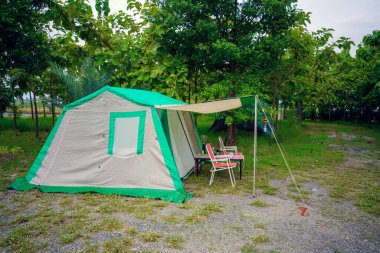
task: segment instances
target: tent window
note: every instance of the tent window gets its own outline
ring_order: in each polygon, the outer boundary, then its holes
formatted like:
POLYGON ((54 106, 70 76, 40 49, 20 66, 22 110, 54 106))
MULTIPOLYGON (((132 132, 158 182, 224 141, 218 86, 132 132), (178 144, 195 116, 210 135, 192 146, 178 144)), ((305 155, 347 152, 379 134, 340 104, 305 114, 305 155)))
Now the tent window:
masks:
POLYGON ((136 111, 132 112, 110 112, 109 137, 108 154, 118 156, 125 157, 129 156, 143 153, 144 135, 145 123, 146 111, 136 111))

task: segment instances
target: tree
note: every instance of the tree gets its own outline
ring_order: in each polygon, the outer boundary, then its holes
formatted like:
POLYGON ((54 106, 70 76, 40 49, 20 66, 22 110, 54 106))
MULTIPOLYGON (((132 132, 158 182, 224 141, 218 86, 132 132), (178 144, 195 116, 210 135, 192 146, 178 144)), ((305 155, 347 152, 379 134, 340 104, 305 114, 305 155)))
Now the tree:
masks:
MULTIPOLYGON (((13 75, 17 72, 22 72, 24 77, 23 80, 26 84, 45 69, 47 65, 50 49, 47 38, 47 32, 45 28, 46 14, 52 1, 48 0, 31 1, 29 0, 5 0, 0 3, 1 20, 0 21, 0 71, 1 77, 5 82, 10 81, 8 86, 11 90, 11 92, 15 97, 17 88, 23 88, 22 92, 26 92, 30 86, 17 84, 15 83, 18 78, 13 75)), ((16 119, 15 98, 13 98, 14 128, 16 128, 16 119)), ((38 125, 38 115, 35 107, 35 113, 36 125, 38 125)), ((36 128, 36 136, 38 136, 38 128, 36 128)))
POLYGON ((136 21, 129 13, 121 12, 104 16, 101 22, 93 17, 90 6, 84 1, 70 1, 57 4, 55 27, 62 32, 56 35, 53 44, 55 61, 71 72, 80 72, 81 67, 77 59, 88 57, 94 59, 95 67, 101 69, 113 69, 112 82, 115 86, 146 89, 157 91, 182 100, 182 86, 187 83, 187 68, 180 57, 174 57, 160 47, 155 37, 161 36, 163 30, 158 27, 147 26, 147 21, 144 17, 157 10, 155 6, 148 3, 142 4, 137 1, 128 1, 128 7, 129 11, 141 16, 141 21, 136 21), (81 45, 76 42, 83 40, 81 45))
POLYGON ((50 0, 31 1, 29 0, 5 0, 0 3, 1 16, 0 25, 0 74, 5 75, 12 68, 22 68, 29 73, 38 73, 39 69, 35 69, 36 65, 32 63, 38 63, 43 68, 44 61, 40 56, 45 57, 48 52, 46 49, 48 47, 46 38, 47 36, 44 26, 45 11, 51 2, 50 0))
MULTIPOLYGON (((278 64, 280 56, 285 49, 285 46, 280 45, 286 31, 299 21, 305 19, 305 14, 297 9, 293 1, 191 1, 170 0, 166 1, 158 1, 159 10, 148 18, 149 22, 156 26, 163 27, 163 34, 159 41, 161 46, 175 57, 183 57, 189 70, 189 77, 194 85, 194 89, 189 86, 188 90, 189 94, 187 101, 191 102, 191 91, 193 89, 197 98, 199 73, 202 72, 214 77, 204 88, 204 99, 231 97, 239 95, 246 95, 242 91, 251 93, 253 88, 240 81, 244 75, 252 76, 255 72, 256 61, 261 60, 262 66, 267 65, 274 74, 278 72, 278 64), (264 49, 269 49, 269 55, 264 49)), ((239 119, 234 112, 228 112, 225 116, 229 125, 226 144, 236 144, 237 124, 239 119)), ((277 78, 273 78, 269 81, 275 81, 274 100, 278 101, 277 78)))
POLYGON ((4 77, 3 82, 7 85, 5 86, 7 89, 9 94, 12 99, 13 124, 13 130, 16 131, 17 127, 17 121, 16 123, 17 115, 17 111, 16 98, 17 98, 21 97, 23 92, 22 91, 25 86, 25 72, 22 71, 24 70, 18 69, 9 69, 9 74, 4 77))
POLYGON ((96 0, 95 8, 96 8, 98 16, 98 19, 102 20, 102 22, 104 22, 104 18, 108 15, 110 11, 109 4, 109 0, 96 0))
POLYGON ((7 108, 10 107, 13 99, 12 96, 10 89, 8 89, 3 81, 1 81, 0 84, 0 118, 3 118, 3 115, 7 108))
POLYGON ((55 64, 51 64, 51 69, 54 74, 58 77, 65 86, 67 90, 67 102, 72 102, 92 93, 97 90, 105 86, 110 82, 110 78, 112 74, 111 70, 103 73, 97 70, 94 65, 93 60, 86 58, 83 63, 81 72, 77 74, 67 72, 62 68, 55 64))
POLYGON ((288 105, 292 105, 294 104, 297 109, 297 117, 300 122, 303 118, 303 112, 304 102, 311 98, 309 95, 312 88, 313 72, 313 68, 315 60, 315 41, 310 33, 306 30, 304 26, 293 28, 289 33, 288 42, 288 50, 284 55, 281 63, 282 67, 286 71, 281 79, 284 81, 281 84, 281 97, 284 103, 288 105))
POLYGON ((364 119, 368 122, 372 122, 376 109, 377 111, 377 121, 380 122, 380 50, 380 30, 376 30, 371 34, 364 37, 362 42, 359 46, 357 50, 356 64, 356 68, 360 71, 359 76, 359 84, 355 96, 356 104, 357 108, 361 108, 363 112, 364 119))

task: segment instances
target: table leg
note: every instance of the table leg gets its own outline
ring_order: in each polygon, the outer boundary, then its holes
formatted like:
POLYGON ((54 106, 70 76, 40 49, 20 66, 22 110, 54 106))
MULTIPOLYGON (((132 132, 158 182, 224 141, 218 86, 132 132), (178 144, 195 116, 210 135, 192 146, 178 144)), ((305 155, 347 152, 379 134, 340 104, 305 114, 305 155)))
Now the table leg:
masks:
POLYGON ((198 159, 195 158, 194 161, 195 161, 194 168, 195 175, 198 176, 198 159))
POLYGON ((242 166, 243 162, 241 159, 240 164, 240 181, 242 178, 242 166))

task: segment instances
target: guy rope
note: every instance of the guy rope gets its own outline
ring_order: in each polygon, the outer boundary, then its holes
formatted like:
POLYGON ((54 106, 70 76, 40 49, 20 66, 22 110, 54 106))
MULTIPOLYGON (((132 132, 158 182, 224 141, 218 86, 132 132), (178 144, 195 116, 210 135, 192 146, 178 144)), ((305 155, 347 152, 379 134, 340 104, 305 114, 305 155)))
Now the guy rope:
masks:
MULTIPOLYGON (((256 195, 256 187, 255 183, 256 179, 256 163, 257 141, 257 105, 259 105, 264 116, 267 121, 269 128, 272 133, 279 150, 293 182, 297 191, 299 199, 300 199, 302 203, 305 203, 304 198, 303 200, 302 195, 300 192, 299 187, 292 172, 285 156, 283 148, 281 148, 281 145, 273 128, 262 104, 257 95, 255 97, 255 114, 254 135, 254 149, 253 164, 254 168, 253 175, 253 197, 257 196, 256 195)), ((306 207, 302 206, 301 212, 301 216, 305 216, 304 215, 307 210, 306 207)))

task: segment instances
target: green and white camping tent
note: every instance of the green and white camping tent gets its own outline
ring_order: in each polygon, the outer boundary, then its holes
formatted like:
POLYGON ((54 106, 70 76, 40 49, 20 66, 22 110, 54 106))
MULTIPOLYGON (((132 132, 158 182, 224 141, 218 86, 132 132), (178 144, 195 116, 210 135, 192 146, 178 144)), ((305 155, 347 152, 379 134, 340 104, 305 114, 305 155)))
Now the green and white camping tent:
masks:
POLYGON ((96 92, 66 106, 25 178, 16 179, 9 187, 18 190, 26 190, 37 188, 44 192, 65 192, 69 193, 90 192, 156 198, 179 203, 190 197, 186 192, 181 180, 192 171, 194 162, 193 156, 200 151, 200 140, 190 112, 165 109, 165 106, 179 106, 185 103, 155 92, 111 87, 107 86, 96 92))

